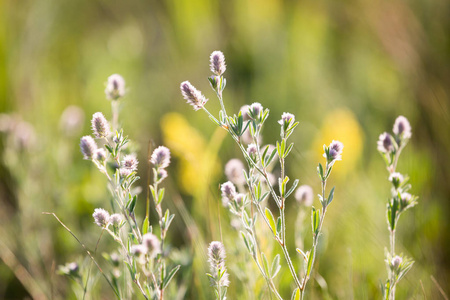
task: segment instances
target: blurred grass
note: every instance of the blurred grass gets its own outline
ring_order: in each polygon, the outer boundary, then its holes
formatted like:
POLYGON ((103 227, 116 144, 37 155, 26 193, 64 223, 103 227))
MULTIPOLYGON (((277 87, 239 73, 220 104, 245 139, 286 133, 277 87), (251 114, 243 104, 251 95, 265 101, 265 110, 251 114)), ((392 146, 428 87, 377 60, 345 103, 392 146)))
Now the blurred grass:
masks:
MULTIPOLYGON (((449 117, 450 5, 447 1, 320 1, 232 0, 228 1, 180 0, 157 1, 55 0, 23 1, 1 0, 0 8, 0 111, 32 125, 35 141, 23 150, 12 136, 2 132, 0 151, 1 234, 0 299, 22 299, 26 297, 66 299, 74 297, 66 280, 54 274, 55 266, 83 257, 83 251, 53 219, 41 215, 41 211, 54 211, 92 248, 99 236, 92 228, 91 212, 95 207, 108 205, 109 196, 103 179, 88 162, 83 161, 78 149, 79 136, 89 133, 89 119, 94 112, 101 111, 110 116, 109 102, 104 99, 104 82, 111 73, 121 73, 127 81, 128 93, 122 107, 121 120, 125 131, 138 147, 141 162, 145 161, 148 140, 173 147, 176 158, 170 169, 173 186, 168 193, 175 196, 181 193, 187 216, 181 217, 180 206, 174 206, 178 225, 169 234, 172 241, 181 251, 180 258, 190 257, 192 266, 179 276, 193 282, 186 284, 187 299, 210 299, 203 254, 199 252, 210 240, 223 238, 228 251, 231 276, 230 299, 259 297, 245 286, 265 287, 249 257, 238 249, 243 244, 230 226, 226 209, 217 206, 220 201, 218 184, 226 180, 220 170, 229 158, 240 156, 231 139, 216 131, 207 117, 184 104, 179 92, 179 82, 188 79, 209 98, 208 109, 215 113, 220 108, 207 82, 209 53, 217 49, 223 50, 227 59, 225 102, 229 111, 237 112, 242 105, 258 101, 271 110, 263 142, 272 144, 280 132, 276 122, 283 111, 293 112, 301 123, 293 137, 296 146, 288 162, 288 175, 320 190, 315 171, 324 143, 341 138, 345 145, 343 161, 337 164, 332 184, 337 186, 335 199, 327 217, 317 272, 327 281, 328 289, 323 291, 315 282, 310 295, 316 299, 372 299, 380 297, 379 280, 386 277, 382 251, 389 241, 384 212, 389 188, 383 162, 376 150, 376 140, 381 132, 390 131, 396 115, 406 115, 413 128, 413 137, 402 156, 398 170, 410 175, 414 194, 420 195, 419 205, 402 217, 398 233, 398 249, 417 261, 414 267, 397 289, 399 299, 437 299, 441 297, 430 276, 434 276, 446 292, 450 293, 445 283, 450 281, 450 237, 449 233, 450 193, 450 121, 449 117), (79 133, 70 134, 60 128, 60 115, 69 104, 80 106, 86 115, 79 133), (17 264, 4 263, 5 254, 15 253, 17 264), (20 281, 20 265, 33 279, 20 281), (239 268, 254 270, 255 278, 246 278, 239 268), (189 239, 186 235, 196 221, 198 232, 189 239), (206 244, 194 242, 197 236, 206 244), (217 221, 220 213, 222 233, 217 221)), ((100 278, 94 290, 105 299, 110 295, 100 278)), ((289 275, 280 276, 283 294, 287 297, 289 275)), ((146 173, 145 164, 141 163, 141 184, 145 191, 146 173)), ((293 225, 297 214, 294 209, 288 218, 293 225)), ((105 242, 102 251, 113 248, 105 242)))

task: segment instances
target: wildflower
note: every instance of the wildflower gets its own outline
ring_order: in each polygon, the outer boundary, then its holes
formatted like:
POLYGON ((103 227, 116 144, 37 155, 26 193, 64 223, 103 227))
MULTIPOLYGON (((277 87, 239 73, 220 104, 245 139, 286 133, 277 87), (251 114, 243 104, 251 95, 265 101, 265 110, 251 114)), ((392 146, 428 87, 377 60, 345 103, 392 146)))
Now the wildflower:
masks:
POLYGON ((142 245, 144 245, 147 249, 147 253, 151 256, 153 256, 155 254, 160 252, 160 247, 161 243, 158 238, 154 234, 150 233, 146 233, 143 237, 142 245))
POLYGON ((333 140, 327 149, 326 145, 324 145, 324 148, 325 152, 323 156, 326 158, 328 162, 340 161, 342 159, 341 155, 343 150, 344 145, 341 142, 333 140))
POLYGON ((163 146, 158 146, 153 152, 151 156, 150 162, 154 164, 157 169, 160 168, 165 168, 169 166, 170 162, 170 151, 167 147, 163 146))
POLYGON ((106 159, 106 152, 103 148, 99 148, 97 149, 96 150, 94 156, 93 156, 95 160, 102 162, 106 159))
POLYGON ((220 51, 213 51, 210 57, 210 68, 211 72, 219 76, 220 76, 226 71, 226 67, 224 54, 220 51))
POLYGON ((401 207, 404 208, 408 206, 411 202, 412 196, 410 193, 404 192, 405 193, 401 193, 400 198, 401 203, 401 207))
POLYGON ((63 112, 60 118, 59 126, 63 133, 70 136, 77 135, 80 130, 81 130, 84 119, 84 112, 79 106, 69 105, 63 112))
POLYGON ((147 253, 148 248, 144 245, 138 244, 140 245, 132 245, 130 250, 133 255, 138 257, 147 253))
POLYGON ((156 175, 155 182, 159 183, 165 179, 166 177, 167 179, 168 174, 166 170, 161 168, 157 170, 156 175))
POLYGON ((84 156, 84 159, 92 159, 97 150, 97 146, 94 140, 91 136, 83 136, 80 140, 80 145, 81 151, 84 156))
POLYGON ((198 110, 202 108, 206 103, 208 100, 203 96, 201 92, 191 85, 189 81, 183 81, 180 86, 181 92, 184 98, 187 102, 189 104, 193 106, 194 110, 198 110))
POLYGON ((235 158, 228 161, 225 166, 225 174, 228 180, 232 182, 237 185, 241 185, 245 183, 245 178, 243 174, 244 166, 244 164, 238 159, 235 158))
POLYGON ((110 218, 110 223, 115 227, 119 227, 121 225, 122 221, 123 220, 122 215, 116 213, 116 214, 111 215, 110 218))
POLYGON ((284 125, 286 127, 289 125, 294 123, 295 121, 295 116, 293 114, 284 112, 282 115, 281 119, 277 122, 281 125, 284 125))
POLYGON ((101 112, 94 113, 91 121, 93 134, 98 138, 106 138, 110 134, 110 130, 109 123, 101 112))
POLYGON ((240 110, 241 113, 244 121, 246 121, 250 120, 249 113, 248 115, 250 107, 249 105, 245 105, 241 107, 240 110))
POLYGON ((210 264, 210 268, 211 274, 213 278, 213 285, 225 286, 229 286, 228 274, 225 265, 225 261, 226 253, 224 247, 222 243, 217 241, 210 242, 208 249, 208 257, 209 257, 208 261, 210 264))
POLYGON ((93 216, 95 223, 100 227, 106 227, 108 224, 110 220, 110 216, 108 212, 105 210, 101 208, 96 208, 94 211, 93 216))
POLYGON ((116 100, 124 96, 125 94, 125 82, 122 76, 118 74, 114 74, 110 76, 109 75, 106 87, 105 92, 107 99, 112 100, 116 100))
POLYGON ((393 257, 391 261, 391 265, 394 269, 398 269, 403 260, 400 256, 397 256, 393 257))
POLYGON ((128 168, 120 168, 119 171, 120 177, 122 178, 126 178, 134 171, 128 168))
POLYGON ((229 181, 224 183, 221 186, 222 198, 226 198, 222 200, 224 201, 231 201, 235 198, 237 191, 236 193, 236 189, 232 182, 229 181))
POLYGON ((313 192, 312 188, 308 185, 302 185, 297 189, 295 194, 295 198, 300 205, 308 206, 308 207, 312 205, 313 203, 313 192))
POLYGON ((409 122, 406 117, 402 116, 398 116, 400 117, 397 117, 394 124, 393 129, 394 134, 400 137, 405 139, 409 139, 410 138, 412 134, 411 131, 411 127, 409 122))
POLYGON ((397 189, 404 180, 404 176, 397 172, 393 172, 395 173, 391 173, 389 177, 389 181, 392 182, 392 183, 396 189, 397 189))
POLYGON ((379 137, 379 139, 377 143, 377 147, 378 151, 386 153, 389 153, 393 151, 394 150, 394 146, 393 142, 392 137, 389 133, 383 132, 379 137))
POLYGON ((259 120, 260 119, 263 112, 263 107, 260 103, 256 102, 250 106, 249 113, 250 118, 257 120, 259 120))
POLYGON ((252 160, 256 161, 257 157, 258 149, 256 145, 252 143, 248 145, 247 150, 248 155, 252 158, 252 160))
POLYGON ((122 167, 130 170, 133 171, 137 170, 138 162, 138 161, 135 155, 134 154, 130 154, 125 156, 122 162, 122 167))

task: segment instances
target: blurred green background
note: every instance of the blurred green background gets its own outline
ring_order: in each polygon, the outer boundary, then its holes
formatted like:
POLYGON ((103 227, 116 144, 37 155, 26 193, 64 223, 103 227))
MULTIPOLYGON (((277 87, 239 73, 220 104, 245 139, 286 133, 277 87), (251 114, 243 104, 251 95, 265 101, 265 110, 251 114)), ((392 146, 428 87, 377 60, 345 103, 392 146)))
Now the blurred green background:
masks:
MULTIPOLYGON (((236 231, 230 226, 228 210, 220 206, 219 183, 224 182, 223 166, 232 157, 242 158, 237 148, 221 129, 217 130, 204 113, 193 111, 183 100, 179 91, 179 83, 187 79, 209 98, 208 109, 217 115, 219 106, 207 80, 210 52, 222 49, 227 61, 225 103, 229 112, 237 112, 242 105, 257 101, 271 110, 264 134, 264 143, 274 143, 279 135, 278 119, 284 111, 294 113, 300 125, 292 137, 296 147, 288 160, 288 175, 312 186, 317 193, 320 188, 315 168, 321 159, 322 145, 338 138, 345 144, 343 161, 336 164, 329 186, 336 185, 335 200, 328 211, 316 272, 326 281, 311 281, 309 299, 381 299, 379 282, 386 279, 383 250, 389 243, 385 214, 385 203, 390 194, 384 162, 375 148, 379 133, 391 130, 396 116, 405 115, 412 124, 413 136, 400 159, 398 171, 411 177, 412 193, 419 196, 419 205, 402 216, 397 233, 397 250, 415 259, 417 263, 397 288, 398 299, 444 299, 441 293, 449 293, 450 271, 450 119, 450 2, 444 0, 424 1, 239 0, 217 1, 195 0, 142 1, 92 0, 0 0, 0 206, 0 299, 75 299, 69 280, 56 274, 57 266, 73 260, 88 265, 82 247, 51 217, 41 212, 55 212, 89 248, 94 248, 100 232, 90 216, 95 207, 109 208, 109 196, 104 179, 90 162, 83 161, 78 146, 80 136, 90 134, 89 122, 93 113, 101 111, 110 119, 110 103, 104 98, 104 85, 109 74, 120 73, 127 82, 128 93, 123 103, 120 117, 125 133, 134 141, 141 162, 142 210, 146 192, 148 143, 168 145, 174 156, 165 204, 176 214, 176 221, 168 234, 174 248, 174 258, 184 265, 172 288, 176 288, 180 299, 212 299, 206 275, 205 252, 209 241, 223 239, 227 251, 231 280, 229 299, 250 299, 258 295, 246 292, 246 283, 265 288, 255 268, 254 278, 243 280, 242 270, 254 268, 236 231), (79 107, 78 113, 62 114, 70 104, 79 107)), ((109 299, 112 295, 103 278, 98 277, 91 289, 91 299, 109 299)), ((285 298, 289 298, 289 275, 287 270, 278 283, 285 298)), ((287 225, 294 230, 298 207, 293 202, 287 225)), ((109 251, 115 247, 105 239, 101 242, 99 252, 109 251)), ((292 234, 292 253, 295 247, 292 234)))

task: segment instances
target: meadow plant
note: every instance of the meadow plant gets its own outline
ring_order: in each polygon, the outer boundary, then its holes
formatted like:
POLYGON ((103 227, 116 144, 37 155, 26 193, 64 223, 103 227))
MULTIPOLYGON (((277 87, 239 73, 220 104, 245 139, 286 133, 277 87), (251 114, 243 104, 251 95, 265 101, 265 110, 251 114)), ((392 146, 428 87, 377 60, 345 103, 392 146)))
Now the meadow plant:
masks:
POLYGON ((209 244, 208 250, 208 261, 210 265, 210 272, 212 272, 207 274, 210 280, 211 284, 214 288, 215 294, 217 300, 226 300, 227 287, 229 286, 229 281, 228 276, 227 269, 225 265, 225 260, 226 254, 224 246, 220 241, 214 241, 209 244))
POLYGON ((411 127, 408 120, 403 116, 399 116, 395 121, 393 128, 393 135, 385 132, 380 135, 377 144, 378 150, 384 159, 389 173, 388 179, 391 184, 391 196, 388 200, 386 207, 386 212, 388 228, 390 235, 390 248, 385 250, 385 258, 388 274, 388 278, 386 282, 382 287, 384 299, 395 300, 395 290, 398 283, 406 274, 411 268, 414 262, 413 260, 401 254, 397 255, 395 249, 397 225, 400 215, 408 209, 416 205, 418 197, 410 194, 411 185, 408 182, 409 176, 396 172, 399 156, 411 137, 411 127))
MULTIPOLYGON (((168 272, 166 268, 166 260, 168 252, 165 247, 165 239, 167 231, 174 217, 168 210, 163 211, 162 206, 165 189, 160 187, 161 183, 168 177, 166 169, 170 163, 170 152, 168 148, 161 146, 155 149, 151 155, 150 162, 153 166, 153 184, 149 186, 159 223, 159 236, 150 223, 150 199, 147 199, 146 211, 143 221, 139 222, 136 210, 139 190, 133 186, 139 179, 137 172, 139 162, 135 153, 129 153, 128 145, 129 139, 123 134, 123 130, 118 130, 118 103, 125 93, 125 82, 120 75, 114 74, 108 78, 107 86, 105 92, 107 97, 112 103, 114 129, 115 133, 111 133, 110 124, 101 112, 94 113, 91 122, 93 136, 83 136, 80 141, 80 148, 84 158, 93 162, 101 173, 105 175, 109 189, 112 195, 111 208, 112 214, 104 208, 96 208, 93 213, 94 223, 110 236, 118 245, 117 253, 103 256, 109 261, 116 272, 111 272, 111 278, 103 274, 119 299, 133 297, 130 293, 133 289, 125 282, 123 286, 119 285, 120 272, 117 272, 117 264, 123 261, 129 272, 129 278, 137 286, 141 294, 147 299, 164 299, 164 291, 180 266, 175 266, 168 272)), ((60 267, 60 272, 74 279, 80 280, 78 269, 73 268, 73 263, 60 267)), ((88 252, 89 256, 94 259, 92 255, 88 252)))
MULTIPOLYGON (((218 118, 209 112, 205 106, 208 99, 188 81, 182 82, 180 86, 181 92, 184 98, 196 111, 201 109, 206 112, 210 119, 219 126, 226 130, 239 147, 247 164, 248 172, 244 168, 243 163, 236 159, 230 160, 225 167, 225 173, 229 181, 221 184, 222 202, 240 222, 243 229, 240 233, 246 248, 253 259, 269 288, 277 299, 282 299, 274 280, 282 267, 279 253, 269 263, 269 259, 261 249, 256 225, 258 216, 262 219, 271 233, 272 237, 280 247, 293 280, 295 288, 292 294, 292 299, 302 299, 314 265, 319 241, 327 209, 334 197, 334 187, 327 195, 326 184, 335 162, 341 160, 343 144, 338 141, 332 141, 329 146, 324 145, 325 168, 320 162, 317 169, 323 192, 318 196, 321 204, 321 209, 312 208, 311 216, 312 228, 312 247, 308 250, 296 248, 304 269, 299 276, 296 265, 297 261, 289 251, 286 236, 286 207, 294 205, 286 199, 294 193, 299 182, 297 178, 289 188, 288 184, 290 179, 286 174, 286 160, 293 147, 293 143, 288 143, 289 138, 299 123, 295 121, 295 115, 284 112, 278 122, 280 126, 280 140, 276 142, 276 146, 269 145, 261 146, 262 129, 269 116, 269 109, 265 108, 258 102, 242 107, 239 113, 232 116, 227 113, 223 99, 223 92, 226 85, 226 79, 222 76, 226 69, 224 54, 219 51, 214 51, 210 58, 210 68, 213 75, 208 78, 211 86, 218 98, 221 107, 218 118), (280 165, 281 173, 277 179, 271 172, 276 156, 280 165), (270 195, 278 210, 277 216, 271 209, 267 200, 270 195), (274 188, 278 184, 278 191, 274 188)), ((297 201, 310 204, 313 198, 311 189, 303 186, 295 193, 297 201)))

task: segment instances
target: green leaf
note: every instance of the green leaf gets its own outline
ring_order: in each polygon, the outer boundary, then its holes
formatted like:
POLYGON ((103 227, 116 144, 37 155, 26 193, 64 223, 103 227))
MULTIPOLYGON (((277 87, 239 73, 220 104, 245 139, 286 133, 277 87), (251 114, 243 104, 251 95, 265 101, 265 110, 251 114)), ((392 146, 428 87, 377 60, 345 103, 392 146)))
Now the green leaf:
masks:
POLYGON ((279 235, 281 233, 281 229, 282 225, 281 219, 279 216, 277 219, 277 234, 279 235))
POLYGON ((156 204, 157 198, 156 192, 153 186, 152 185, 148 186, 150 187, 151 193, 154 201, 156 204))
POLYGON ((315 237, 318 233, 320 221, 320 211, 318 210, 316 210, 313 206, 312 211, 312 228, 313 234, 315 237))
POLYGON ((128 207, 128 209, 130 213, 133 213, 136 205, 137 199, 137 195, 135 195, 132 199, 128 207))
POLYGON ((268 262, 266 257, 264 253, 262 252, 261 254, 262 258, 265 271, 268 276, 270 276, 268 262))
POLYGON ((269 208, 266 207, 265 210, 265 215, 269 222, 270 228, 271 226, 272 231, 274 234, 275 235, 277 231, 276 230, 275 225, 275 221, 272 213, 269 208))
POLYGON ((271 270, 270 275, 271 273, 271 278, 273 278, 277 275, 281 268, 280 261, 280 256, 281 255, 277 254, 274 259, 272 263, 271 270))
POLYGON ((292 300, 300 300, 300 290, 297 288, 296 288, 293 293, 291 299, 292 300))
POLYGON ((296 251, 301 254, 304 260, 306 261, 308 259, 307 254, 304 253, 300 248, 296 248, 296 251))
POLYGON ((158 200, 157 204, 160 204, 162 201, 164 197, 165 192, 165 188, 161 188, 158 193, 158 200))
POLYGON ((285 153, 284 154, 283 158, 286 158, 288 156, 292 149, 294 145, 292 142, 288 147, 285 153))
POLYGON ((317 172, 318 170, 318 174, 320 178, 322 181, 324 180, 323 175, 323 168, 320 162, 318 165, 317 172))
POLYGON ((242 231, 240 231, 241 236, 244 241, 244 243, 247 249, 250 253, 252 252, 250 248, 249 242, 248 242, 244 232, 242 231))
POLYGON ((177 265, 179 266, 174 267, 165 278, 164 281, 163 285, 163 289, 165 289, 168 285, 178 270, 180 269, 181 265, 177 265))
POLYGON ((334 195, 335 187, 333 187, 330 192, 329 197, 328 195, 327 206, 328 206, 332 201, 334 197, 334 195))
POLYGON ((292 186, 287 193, 286 192, 285 198, 288 198, 295 189, 297 186, 299 182, 299 181, 300 180, 296 179, 293 184, 292 186))
POLYGON ((142 234, 146 234, 148 232, 149 226, 149 221, 148 217, 145 217, 144 221, 143 222, 142 230, 142 234))
POLYGON ((308 256, 308 260, 306 273, 306 277, 309 277, 312 269, 313 256, 313 252, 315 251, 311 251, 308 256))

